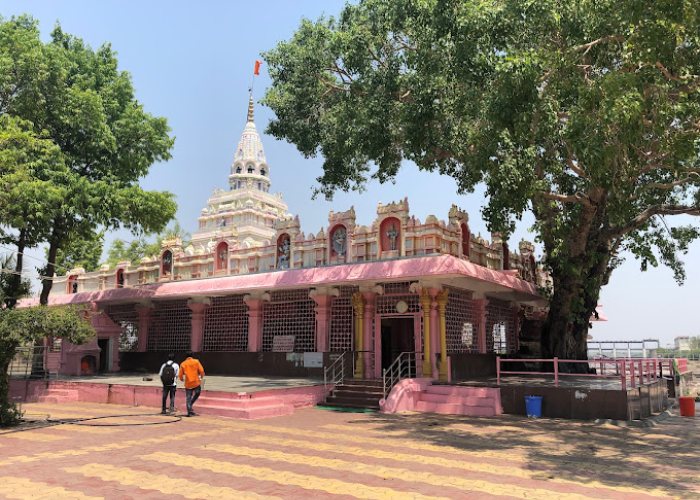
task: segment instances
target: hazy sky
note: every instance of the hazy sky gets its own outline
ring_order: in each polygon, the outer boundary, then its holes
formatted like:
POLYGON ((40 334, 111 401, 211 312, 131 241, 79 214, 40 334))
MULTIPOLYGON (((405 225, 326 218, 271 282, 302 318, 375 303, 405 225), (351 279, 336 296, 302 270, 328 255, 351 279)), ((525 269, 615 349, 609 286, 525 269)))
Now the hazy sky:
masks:
MULTIPOLYGON (((172 161, 155 165, 143 184, 148 189, 168 190, 176 194, 179 207, 177 218, 187 231, 195 231, 197 217, 215 187, 226 188, 230 165, 245 122, 248 89, 254 62, 261 52, 290 37, 302 19, 337 14, 345 2, 336 0, 260 0, 255 2, 211 1, 116 1, 0 0, 0 15, 6 17, 27 12, 39 20, 44 39, 58 20, 65 31, 79 36, 95 48, 108 41, 117 52, 121 69, 131 72, 137 95, 150 113, 167 117, 176 141, 172 161)), ((412 165, 406 165, 393 185, 370 184, 364 193, 337 193, 333 202, 311 199, 311 191, 321 171, 321 159, 303 159, 294 146, 262 135, 272 181, 272 191, 282 192, 291 212, 299 215, 305 233, 327 226, 328 210, 343 211, 354 205, 359 224, 369 225, 376 217, 376 205, 408 197, 412 214, 423 220, 429 213, 445 220, 453 202, 469 212, 471 230, 489 236, 480 217, 482 191, 459 197, 453 179, 420 172, 412 165)), ((700 329, 694 310, 700 296, 700 244, 696 243, 686 257, 688 281, 678 288, 669 269, 661 268, 642 273, 632 257, 614 273, 610 284, 603 290, 601 302, 609 321, 595 324, 592 333, 595 340, 656 338, 667 344, 677 335, 700 335, 700 329)), ((260 99, 269 82, 264 64, 255 82, 255 99, 260 99)), ((261 134, 271 117, 271 110, 256 105, 256 123, 261 134)), ((529 221, 525 219, 510 244, 513 248, 521 238, 532 239, 528 232, 529 221)), ((129 238, 128 233, 118 233, 118 237, 129 238)))

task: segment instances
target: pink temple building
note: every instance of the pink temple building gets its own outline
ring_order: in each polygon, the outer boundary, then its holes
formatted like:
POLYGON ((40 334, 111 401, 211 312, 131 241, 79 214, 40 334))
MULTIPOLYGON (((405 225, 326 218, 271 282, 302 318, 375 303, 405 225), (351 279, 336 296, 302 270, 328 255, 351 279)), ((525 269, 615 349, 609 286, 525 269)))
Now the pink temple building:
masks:
POLYGON ((56 343, 49 354, 49 371, 65 374, 146 370, 156 370, 168 352, 198 351, 210 374, 317 375, 340 353, 353 351, 353 369, 357 377, 378 378, 401 352, 415 353, 418 376, 447 381, 451 371, 493 369, 496 354, 519 352, 524 313, 547 304, 536 290, 546 277, 536 269, 533 244, 523 241, 514 250, 495 233, 488 242, 470 231, 468 214, 453 205, 444 221, 430 215, 422 222, 410 213, 408 199, 377 206, 376 218, 365 225, 356 220, 354 209, 329 213, 327 226, 317 233, 302 233, 299 218, 291 216, 281 194, 270 193, 272 171, 255 125, 251 97, 246 124, 234 155, 226 190, 216 189, 201 212, 198 229, 186 245, 179 240, 164 241, 159 255, 90 272, 78 268, 55 279, 50 304, 90 303, 98 336, 94 342, 83 346, 56 343))

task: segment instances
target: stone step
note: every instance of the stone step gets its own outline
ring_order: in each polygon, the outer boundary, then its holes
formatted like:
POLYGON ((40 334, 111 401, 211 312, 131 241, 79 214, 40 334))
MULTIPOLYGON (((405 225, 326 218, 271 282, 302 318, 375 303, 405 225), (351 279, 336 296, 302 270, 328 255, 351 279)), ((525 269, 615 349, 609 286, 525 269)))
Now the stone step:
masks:
POLYGON ((379 404, 373 405, 367 405, 357 404, 350 402, 337 402, 331 401, 323 403, 323 406, 335 407, 340 408, 366 409, 375 410, 379 410, 379 404))
POLYGON ((194 411, 199 414, 220 416, 225 417, 241 419, 259 419, 279 416, 290 415, 294 412, 293 406, 281 404, 275 405, 250 407, 248 408, 233 408, 229 406, 223 406, 204 403, 200 404, 201 397, 194 406, 194 411))
POLYGON ((79 401, 79 391, 75 389, 67 389, 50 387, 46 392, 37 398, 37 402, 42 403, 57 403, 79 401))
POLYGON ((493 406, 474 406, 464 405, 457 403, 440 403, 425 401, 419 401, 416 406, 416 411, 443 414, 457 415, 474 416, 496 416, 497 413, 493 406))
POLYGON ((370 389, 358 387, 353 387, 339 386, 332 390, 334 395, 337 394, 360 395, 375 395, 381 398, 384 395, 383 388, 370 388, 370 389))
POLYGON ((326 399, 326 403, 345 403, 352 404, 360 406, 364 406, 366 405, 374 407, 379 405, 379 401, 381 398, 369 396, 354 396, 350 397, 346 396, 330 396, 326 399))
POLYGON ((221 397, 201 396, 198 400, 196 404, 203 404, 220 407, 227 407, 233 409, 245 409, 259 407, 266 407, 279 405, 284 403, 279 398, 273 397, 243 398, 232 397, 230 398, 221 397))
POLYGON ((371 387, 383 387, 383 379, 359 379, 347 378, 343 380, 342 385, 364 386, 371 387))
POLYGON ((422 392, 419 397, 419 401, 422 401, 438 403, 451 403, 469 406, 487 406, 494 407, 495 403, 495 398, 488 396, 474 396, 452 395, 438 394, 427 392, 422 392))

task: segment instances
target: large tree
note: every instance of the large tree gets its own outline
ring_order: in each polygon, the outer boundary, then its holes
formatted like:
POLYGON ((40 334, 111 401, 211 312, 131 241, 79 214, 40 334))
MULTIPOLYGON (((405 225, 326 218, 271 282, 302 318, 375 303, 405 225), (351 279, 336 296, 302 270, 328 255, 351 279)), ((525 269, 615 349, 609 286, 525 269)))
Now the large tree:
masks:
MULTIPOLYGON (((36 179, 51 182, 51 200, 58 189, 63 195, 59 210, 41 208, 39 224, 30 233, 32 242, 44 242, 48 245, 46 266, 40 271, 44 276, 40 298, 42 304, 47 304, 59 252, 76 253, 69 247, 72 243, 88 240, 100 230, 122 227, 148 232, 161 230, 173 216, 176 208, 171 193, 144 191, 138 183, 154 162, 169 159, 173 143, 165 118, 151 116, 136 99, 129 74, 118 69, 116 55, 108 44, 94 51, 80 39, 64 33, 60 27, 55 28, 48 43, 41 42, 37 22, 23 15, 0 23, 0 117, 6 115, 30 124, 36 140, 48 140, 58 150, 63 170, 59 179, 52 170, 50 179, 41 176, 47 172, 28 168, 29 182, 36 179)), ((28 230, 20 223, 6 229, 6 234, 20 235, 28 230)), ((42 206, 43 197, 26 197, 25 202, 42 206)), ((8 220, 1 220, 2 225, 9 226, 8 220)))
POLYGON ((627 251, 641 260, 642 268, 664 262, 681 282, 685 276, 679 256, 698 235, 697 226, 673 227, 668 219, 676 214, 700 215, 700 162, 700 4, 691 0, 545 0, 533 1, 511 0, 363 0, 345 8, 338 19, 304 20, 294 36, 264 55, 273 82, 263 101, 277 113, 268 131, 295 144, 305 156, 323 155, 324 165, 319 191, 329 196, 336 190, 358 188, 369 177, 385 181, 394 177, 404 159, 412 161, 420 168, 455 177, 459 192, 470 192, 483 181, 488 195, 482 212, 491 229, 509 233, 523 213, 530 209, 553 281, 553 291, 543 337, 544 352, 564 358, 585 359, 587 330, 601 290, 627 251))

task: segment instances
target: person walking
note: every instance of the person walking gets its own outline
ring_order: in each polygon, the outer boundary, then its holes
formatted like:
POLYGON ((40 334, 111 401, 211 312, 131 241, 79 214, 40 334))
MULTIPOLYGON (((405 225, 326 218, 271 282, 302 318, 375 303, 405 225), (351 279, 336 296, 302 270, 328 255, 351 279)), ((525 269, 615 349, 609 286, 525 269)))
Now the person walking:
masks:
POLYGON ((166 409, 166 403, 169 395, 170 401, 169 410, 171 414, 175 414, 175 397, 177 385, 177 378, 179 370, 179 366, 174 360, 174 354, 170 353, 168 356, 168 360, 161 366, 159 373, 163 386, 162 403, 162 409, 161 414, 167 414, 166 409))
POLYGON ((187 416, 195 416, 196 414, 193 410, 193 406, 199 397, 201 392, 201 385, 204 380, 205 374, 204 370, 200 361, 194 358, 194 353, 190 352, 187 356, 187 359, 181 363, 179 377, 182 382, 184 378, 186 394, 187 416))

